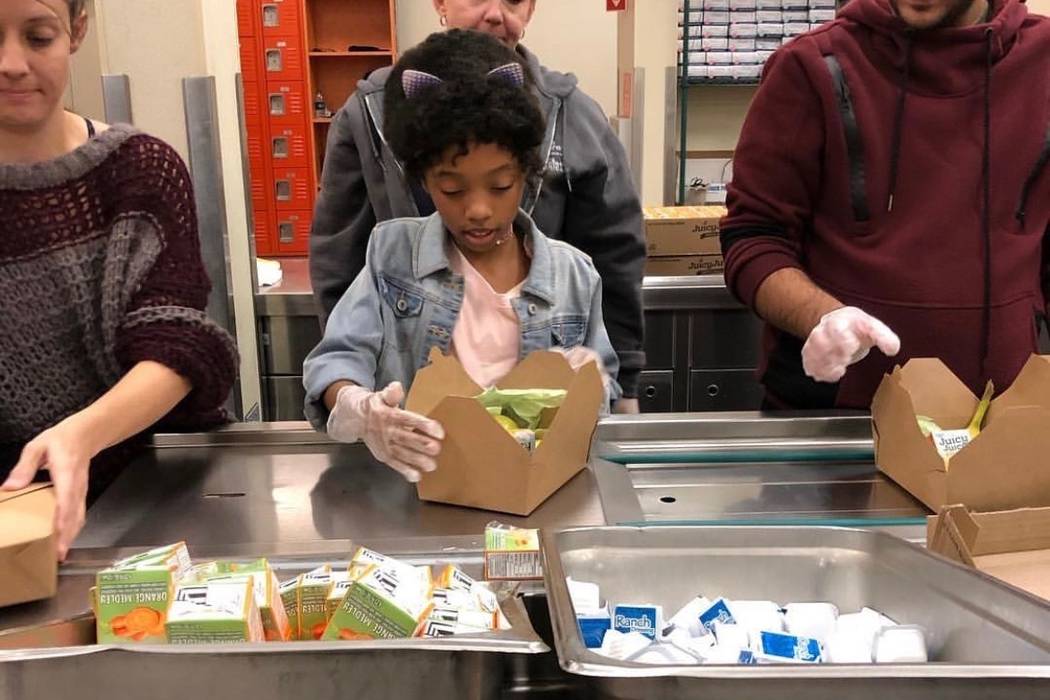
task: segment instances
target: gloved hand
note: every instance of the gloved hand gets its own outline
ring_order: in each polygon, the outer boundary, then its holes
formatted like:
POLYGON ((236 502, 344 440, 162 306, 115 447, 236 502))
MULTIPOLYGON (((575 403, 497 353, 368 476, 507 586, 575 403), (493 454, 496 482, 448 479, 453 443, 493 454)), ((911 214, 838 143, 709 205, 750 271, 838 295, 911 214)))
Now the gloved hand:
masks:
POLYGON ((900 339, 892 330, 879 320, 855 307, 843 307, 824 315, 808 337, 802 349, 802 360, 805 373, 817 381, 833 383, 841 379, 849 366, 863 359, 874 346, 888 356, 893 357, 900 351, 900 339))
POLYGON ((327 423, 327 433, 332 439, 342 442, 363 441, 375 458, 401 473, 408 482, 418 482, 424 473, 432 471, 437 467, 436 457, 440 452, 445 433, 440 424, 423 416, 398 408, 406 393, 399 382, 393 382, 381 391, 374 392, 357 385, 349 385, 340 389, 327 423))
POLYGON ((560 353, 565 357, 573 371, 577 372, 589 362, 595 362, 601 378, 604 392, 604 399, 602 405, 601 415, 607 415, 609 411, 610 398, 612 394, 611 380, 600 356, 594 349, 579 345, 568 348, 560 346, 551 347, 551 350, 560 353))
POLYGON ((580 345, 567 348, 558 345, 550 349, 559 353, 565 357, 573 371, 578 371, 588 363, 592 361, 596 363, 598 369, 604 381, 607 376, 602 359, 597 352, 587 347, 580 345))

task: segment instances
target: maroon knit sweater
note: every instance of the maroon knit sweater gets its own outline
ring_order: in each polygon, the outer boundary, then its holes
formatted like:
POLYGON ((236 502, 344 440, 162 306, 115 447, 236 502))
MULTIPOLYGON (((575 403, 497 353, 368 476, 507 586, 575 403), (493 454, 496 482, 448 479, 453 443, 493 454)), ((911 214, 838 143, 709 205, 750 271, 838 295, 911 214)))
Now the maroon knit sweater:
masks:
MULTIPOLYGON (((165 143, 125 126, 117 126, 95 137, 71 153, 52 161, 29 165, 0 165, 0 476, 9 469, 21 446, 40 432, 94 402, 138 362, 150 360, 164 364, 192 382, 192 391, 160 424, 169 429, 207 428, 226 421, 223 405, 236 375, 238 357, 232 338, 204 315, 210 285, 200 255, 192 187, 186 167, 176 152, 165 143)), ((113 475, 101 473, 92 465, 93 485, 113 475)))

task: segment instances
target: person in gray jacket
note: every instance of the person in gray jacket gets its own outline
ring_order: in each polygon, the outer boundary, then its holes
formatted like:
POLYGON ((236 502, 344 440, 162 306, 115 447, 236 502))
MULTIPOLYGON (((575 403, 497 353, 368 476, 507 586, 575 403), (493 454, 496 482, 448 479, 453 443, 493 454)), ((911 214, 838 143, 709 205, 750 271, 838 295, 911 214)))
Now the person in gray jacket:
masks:
MULTIPOLYGON (((624 397, 614 406, 617 412, 637 412, 638 374, 644 366, 642 288, 645 248, 640 201, 622 147, 598 104, 578 88, 575 76, 546 69, 520 42, 537 0, 433 0, 444 27, 482 30, 519 52, 529 66, 547 126, 540 155, 546 165, 539 187, 525 193, 521 207, 549 237, 566 241, 590 255, 602 280, 604 320, 620 362, 619 381, 624 397)), ((395 218, 427 216, 435 210, 423 187, 409 178, 385 141, 383 112, 384 90, 391 69, 383 67, 364 79, 333 119, 327 142, 321 190, 316 203, 310 241, 310 265, 312 284, 323 322, 363 267, 368 241, 375 224, 395 218)))

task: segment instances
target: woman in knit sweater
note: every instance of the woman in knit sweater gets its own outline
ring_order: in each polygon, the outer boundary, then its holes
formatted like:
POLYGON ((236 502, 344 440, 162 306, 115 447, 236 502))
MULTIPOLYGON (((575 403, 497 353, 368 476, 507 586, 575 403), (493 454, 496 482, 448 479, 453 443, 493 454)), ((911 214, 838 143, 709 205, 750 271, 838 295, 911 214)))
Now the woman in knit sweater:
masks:
POLYGON ((238 359, 231 337, 204 316, 210 285, 200 257, 192 186, 184 163, 167 144, 124 125, 108 128, 63 110, 62 98, 68 82, 69 60, 87 32, 84 0, 3 0, 0 4, 0 480, 10 471, 0 490, 16 490, 47 476, 55 485, 58 556, 63 559, 85 519, 86 505, 115 475, 129 439, 158 423, 175 428, 206 428, 226 421, 223 405, 234 380, 238 359))

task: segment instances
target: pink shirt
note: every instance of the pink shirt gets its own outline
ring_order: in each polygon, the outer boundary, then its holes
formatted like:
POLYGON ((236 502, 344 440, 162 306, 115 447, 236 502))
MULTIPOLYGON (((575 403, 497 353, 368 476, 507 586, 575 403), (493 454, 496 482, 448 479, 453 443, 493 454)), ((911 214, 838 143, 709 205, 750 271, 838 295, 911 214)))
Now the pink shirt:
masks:
POLYGON ((455 245, 450 243, 448 254, 451 269, 464 277, 464 296, 462 306, 453 330, 451 350, 473 381, 483 388, 489 388, 502 378, 517 364, 520 345, 520 324, 511 302, 519 297, 524 280, 506 293, 495 292, 486 279, 472 266, 455 245))

